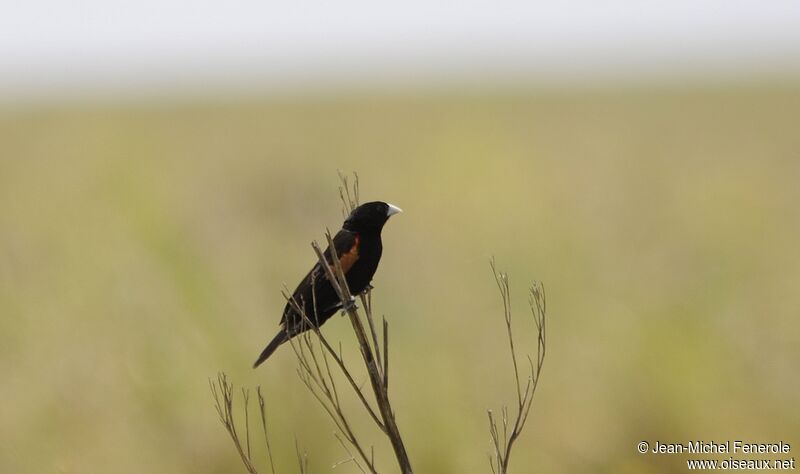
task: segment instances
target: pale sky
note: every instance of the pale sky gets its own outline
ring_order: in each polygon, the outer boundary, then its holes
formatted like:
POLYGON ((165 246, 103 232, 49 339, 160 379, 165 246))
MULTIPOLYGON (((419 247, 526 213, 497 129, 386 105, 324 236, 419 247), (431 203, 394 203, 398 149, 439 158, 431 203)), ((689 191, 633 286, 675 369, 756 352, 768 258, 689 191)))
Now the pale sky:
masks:
POLYGON ((315 87, 327 84, 418 83, 453 80, 476 84, 518 77, 548 81, 590 81, 596 78, 679 77, 686 74, 738 75, 762 72, 800 72, 800 1, 673 0, 657 2, 641 0, 591 1, 494 2, 405 0, 386 5, 376 1, 234 2, 187 0, 140 0, 125 2, 110 0, 7 0, 0 10, 0 97, 70 93, 200 90, 254 87, 315 87))

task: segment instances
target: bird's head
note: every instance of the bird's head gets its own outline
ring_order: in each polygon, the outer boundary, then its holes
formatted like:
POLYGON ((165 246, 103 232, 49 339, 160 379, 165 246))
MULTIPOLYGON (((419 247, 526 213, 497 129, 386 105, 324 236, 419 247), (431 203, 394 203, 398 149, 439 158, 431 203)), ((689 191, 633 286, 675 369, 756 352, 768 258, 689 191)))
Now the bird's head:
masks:
POLYGON ((402 212, 400 208, 391 204, 379 201, 376 201, 363 204, 353 210, 344 223, 343 227, 348 230, 358 232, 380 231, 390 216, 402 212))

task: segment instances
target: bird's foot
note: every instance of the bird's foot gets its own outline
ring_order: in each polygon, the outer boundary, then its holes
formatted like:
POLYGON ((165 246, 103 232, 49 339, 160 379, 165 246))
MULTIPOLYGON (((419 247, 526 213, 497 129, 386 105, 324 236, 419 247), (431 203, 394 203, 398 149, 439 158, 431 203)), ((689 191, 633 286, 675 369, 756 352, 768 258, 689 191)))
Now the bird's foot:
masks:
POLYGON ((358 308, 355 297, 351 296, 350 300, 342 306, 342 311, 346 313, 352 311, 356 311, 358 308))

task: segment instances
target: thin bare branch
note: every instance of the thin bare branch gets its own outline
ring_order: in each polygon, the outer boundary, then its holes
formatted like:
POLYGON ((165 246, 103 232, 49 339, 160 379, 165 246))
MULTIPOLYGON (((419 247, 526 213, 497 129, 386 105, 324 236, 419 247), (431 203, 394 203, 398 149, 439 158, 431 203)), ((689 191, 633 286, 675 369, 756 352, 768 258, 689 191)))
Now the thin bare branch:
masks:
POLYGON ((245 423, 246 443, 247 453, 247 457, 252 459, 251 452, 250 436, 249 421, 249 389, 242 387, 242 394, 244 403, 245 423))
POLYGON ((381 356, 380 345, 378 342, 377 332, 375 326, 372 313, 371 292, 368 291, 360 295, 360 299, 363 305, 371 335, 372 347, 375 353, 375 358, 382 377, 384 377, 382 360, 381 356))
MULTIPOLYGON (((340 355, 335 352, 316 325, 311 323, 298 304, 297 311, 310 326, 311 330, 303 333, 289 341, 299 363, 298 374, 301 380, 327 413, 342 436, 355 450, 365 466, 371 473, 375 473, 374 463, 370 459, 353 430, 343 410, 334 378, 332 374, 328 357, 334 358, 369 412, 371 410, 360 389, 345 366, 340 355), (314 341, 320 344, 321 348, 318 355, 317 346, 314 341)), ((361 463, 356 463, 362 468, 361 463)))
POLYGON ((262 393, 260 385, 256 389, 256 390, 261 418, 263 433, 267 450, 268 458, 272 474, 275 474, 275 469, 271 447, 269 438, 267 430, 267 421, 265 404, 265 400, 262 393))
POLYGON ((388 391, 389 369, 388 363, 389 359, 388 323, 384 317, 382 317, 383 327, 383 341, 384 353, 383 366, 384 364, 383 373, 383 383, 384 391, 388 391))
POLYGON ((295 438, 295 447, 297 459, 299 467, 300 474, 308 474, 308 456, 305 451, 301 452, 297 438, 295 438))
POLYGON ((350 462, 354 463, 357 467, 362 473, 367 473, 358 461, 352 454, 344 441, 339 433, 335 433, 335 437, 345 452, 348 454, 349 458, 343 460, 336 463, 332 466, 334 469, 339 466, 350 462))
MULTIPOLYGON (((363 391, 346 366, 343 359, 340 346, 338 353, 332 346, 319 329, 318 325, 311 324, 302 308, 298 304, 293 308, 306 322, 317 337, 318 340, 339 367, 346 379, 373 420, 383 432, 385 429, 377 414, 365 397, 363 391)), ((301 354, 296 354, 301 365, 306 365, 307 359, 303 354, 310 344, 305 344, 299 348, 301 354)), ((283 294, 287 301, 292 301, 288 294, 283 294)), ((303 333, 307 336, 309 333, 303 333)))
POLYGON ((530 414, 534 395, 539 381, 544 359, 546 347, 546 302, 543 285, 537 281, 530 287, 528 301, 532 314, 537 332, 537 353, 535 365, 532 356, 527 355, 529 370, 524 390, 521 383, 513 335, 510 288, 508 275, 497 270, 494 258, 490 259, 490 266, 503 302, 503 313, 515 381, 517 398, 517 408, 513 421, 509 417, 508 407, 502 406, 502 414, 503 436, 501 441, 498 429, 498 422, 489 410, 489 427, 494 453, 489 455, 493 474, 507 474, 508 467, 513 446, 520 435, 530 414))
MULTIPOLYGON (((219 372, 216 383, 210 379, 209 383, 216 410, 222 423, 228 432, 243 463, 250 474, 259 474, 250 455, 249 448, 243 447, 235 425, 233 406, 233 385, 228 380, 226 374, 219 372)), ((249 430, 245 436, 249 441, 249 430)), ((247 398, 245 398, 245 405, 247 405, 247 398)), ((250 425, 246 422, 246 427, 250 425)), ((247 413, 246 407, 244 412, 247 413)))
POLYGON ((337 170, 340 182, 338 190, 343 206, 343 216, 346 218, 359 204, 359 178, 357 173, 353 172, 352 194, 348 176, 344 174, 341 170, 337 170))

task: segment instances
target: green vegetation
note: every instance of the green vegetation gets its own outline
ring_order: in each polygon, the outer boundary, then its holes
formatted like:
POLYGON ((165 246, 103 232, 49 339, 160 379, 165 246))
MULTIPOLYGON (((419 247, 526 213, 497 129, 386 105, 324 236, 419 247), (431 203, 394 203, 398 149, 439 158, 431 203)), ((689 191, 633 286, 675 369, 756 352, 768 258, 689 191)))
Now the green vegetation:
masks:
MULTIPOLYGON (((490 473, 487 456, 491 449, 485 409, 514 402, 501 305, 488 263, 491 254, 510 275, 514 314, 526 313, 525 289, 534 278, 548 287, 548 360, 526 429, 515 448, 511 472, 659 472, 683 468, 678 457, 639 456, 635 445, 642 439, 673 443, 697 439, 800 442, 800 380, 796 375, 800 352, 800 132, 800 86, 767 84, 731 87, 392 97, 383 96, 147 106, 78 106, 0 111, 0 328, 0 472, 242 473, 241 462, 218 421, 208 390, 208 379, 223 369, 238 385, 263 386, 277 471, 296 472, 295 440, 309 455, 309 472, 320 473, 345 456, 335 439, 330 421, 297 377, 295 356, 287 346, 255 372, 249 368, 267 339, 275 333, 283 304, 281 284, 293 285, 316 259, 309 243, 341 225, 336 169, 359 171, 362 200, 385 199, 405 209, 384 231, 385 251, 372 294, 376 315, 386 314, 392 326, 392 401, 415 469, 421 473, 490 473)), ((327 337, 354 348, 348 320, 336 317, 323 328, 327 337)), ((390 448, 375 436, 377 466, 394 466, 390 448)), ((535 337, 520 330, 517 343, 535 353, 535 337)))

